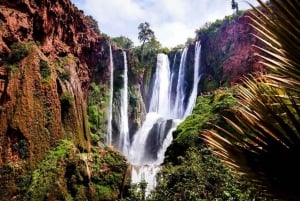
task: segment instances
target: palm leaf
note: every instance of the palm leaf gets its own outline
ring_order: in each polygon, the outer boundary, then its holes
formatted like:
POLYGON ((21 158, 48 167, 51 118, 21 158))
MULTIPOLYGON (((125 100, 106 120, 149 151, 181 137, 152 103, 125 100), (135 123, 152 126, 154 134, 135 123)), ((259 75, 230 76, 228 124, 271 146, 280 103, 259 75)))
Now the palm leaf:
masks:
POLYGON ((249 17, 252 22, 251 26, 257 31, 253 35, 264 44, 260 47, 254 46, 260 53, 258 56, 268 72, 267 74, 256 74, 244 79, 244 86, 239 88, 239 99, 240 107, 234 110, 231 119, 224 117, 228 125, 226 128, 216 127, 216 130, 206 130, 202 135, 205 142, 213 148, 215 154, 221 158, 228 166, 245 175, 258 186, 268 195, 284 200, 300 200, 300 192, 295 184, 299 182, 300 178, 300 166, 297 161, 300 154, 300 37, 300 4, 298 0, 270 0, 270 6, 259 0, 261 8, 257 8, 253 7, 253 14, 249 17))

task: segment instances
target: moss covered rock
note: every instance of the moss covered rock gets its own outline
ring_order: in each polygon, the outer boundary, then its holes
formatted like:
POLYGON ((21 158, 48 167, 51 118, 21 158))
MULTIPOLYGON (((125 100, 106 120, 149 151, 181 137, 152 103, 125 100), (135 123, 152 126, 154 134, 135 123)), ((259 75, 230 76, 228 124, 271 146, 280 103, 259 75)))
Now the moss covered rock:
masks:
POLYGON ((127 189, 130 181, 127 171, 128 167, 128 164, 125 158, 117 151, 109 147, 102 149, 96 147, 92 148, 92 153, 81 153, 72 142, 64 140, 54 149, 50 151, 45 159, 40 163, 38 167, 31 176, 30 181, 23 200, 27 201, 46 200, 48 201, 53 200, 83 201, 81 200, 106 201, 112 201, 116 200, 122 196, 122 192, 127 189))

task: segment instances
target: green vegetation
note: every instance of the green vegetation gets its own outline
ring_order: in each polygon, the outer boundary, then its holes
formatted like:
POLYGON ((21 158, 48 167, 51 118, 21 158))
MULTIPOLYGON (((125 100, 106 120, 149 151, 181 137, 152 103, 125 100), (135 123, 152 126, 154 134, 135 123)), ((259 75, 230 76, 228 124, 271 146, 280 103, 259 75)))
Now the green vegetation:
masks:
POLYGON ((12 63, 16 63, 20 61, 24 58, 29 54, 28 44, 20 42, 16 43, 15 43, 10 47, 11 49, 10 62, 12 63))
POLYGON ((64 80, 65 80, 69 81, 70 79, 70 72, 64 69, 65 66, 75 61, 74 60, 73 58, 69 56, 64 56, 66 57, 60 57, 55 60, 54 64, 56 68, 58 77, 63 81, 64 80))
POLYGON ((210 150, 204 146, 199 147, 190 147, 188 149, 183 157, 179 157, 179 162, 175 165, 169 164, 165 165, 163 169, 158 175, 159 183, 148 199, 152 201, 158 201, 163 200, 165 201, 182 200, 196 201, 201 200, 237 200, 250 201, 255 199, 258 195, 253 194, 252 189, 248 186, 238 181, 228 169, 224 168, 223 164, 218 159, 212 155, 210 150))
POLYGON ((144 44, 147 42, 148 42, 152 41, 155 37, 153 30, 150 29, 150 24, 147 22, 143 22, 145 23, 141 23, 138 27, 139 31, 138 36, 138 38, 142 44, 141 47, 141 53, 143 53, 144 44))
POLYGON ((127 37, 123 36, 121 36, 117 37, 111 38, 112 42, 118 47, 125 49, 128 49, 133 48, 133 44, 132 40, 127 37))
POLYGON ((74 102, 74 98, 72 94, 68 92, 63 92, 65 93, 62 93, 60 97, 60 101, 62 106, 63 107, 67 109, 67 108, 71 107, 71 106, 74 102))
POLYGON ((199 96, 193 110, 193 113, 189 116, 178 126, 176 130, 173 134, 174 139, 167 151, 165 160, 168 162, 176 162, 178 156, 183 156, 186 150, 192 147, 196 147, 202 144, 202 140, 200 138, 200 134, 201 130, 207 129, 211 128, 215 123, 220 125, 224 123, 224 120, 222 120, 221 116, 227 114, 227 109, 236 105, 236 101, 232 91, 228 90, 218 90, 211 95, 203 96, 199 96))
POLYGON ((6 67, 7 72, 12 72, 13 73, 17 71, 18 67, 14 64, 7 64, 6 67))
POLYGON ((257 74, 244 79, 244 85, 239 87, 239 108, 232 111, 231 116, 227 116, 227 124, 210 131, 205 132, 203 136, 208 144, 214 149, 214 153, 220 157, 228 166, 247 176, 248 180, 259 187, 270 199, 289 200, 300 200, 300 194, 299 190, 295 185, 300 179, 299 165, 297 159, 300 154, 300 135, 299 131, 300 113, 300 93, 299 89, 300 85, 300 51, 298 51, 300 46, 300 39, 296 34, 300 29, 299 12, 300 6, 298 0, 282 1, 274 1, 270 0, 270 5, 265 4, 260 0, 261 8, 255 8, 250 18, 252 22, 252 26, 260 33, 258 37, 261 43, 261 47, 256 47, 260 53, 260 57, 268 73, 262 74, 257 74))
POLYGON ((216 125, 224 125, 225 121, 220 117, 228 114, 228 109, 236 106, 236 99, 234 96, 235 91, 233 90, 217 90, 211 95, 203 96, 199 96, 195 107, 191 116, 189 116, 178 126, 177 130, 173 133, 174 139, 171 145, 166 152, 166 156, 162 171, 158 174, 158 184, 152 193, 145 198, 143 192, 144 182, 132 187, 129 192, 129 197, 123 200, 138 200, 159 201, 163 200, 167 201, 180 200, 198 201, 201 200, 241 200, 245 201, 258 200, 265 200, 255 188, 241 179, 244 179, 235 174, 225 167, 218 158, 213 155, 211 151, 203 142, 200 135, 201 131, 212 128, 216 125))
POLYGON ((62 140, 57 147, 50 151, 47 156, 39 165, 32 175, 32 177, 25 176, 20 179, 18 186, 23 189, 27 189, 24 198, 22 200, 26 201, 49 200, 57 200, 80 201, 84 200, 115 201, 120 196, 122 188, 127 188, 128 182, 126 179, 127 164, 125 158, 115 151, 106 147, 103 151, 98 148, 93 148, 91 153, 80 153, 79 151, 72 142, 66 140, 62 140), (27 188, 23 185, 28 185, 27 188))
POLYGON ((217 33, 221 28, 226 26, 230 23, 237 19, 237 18, 243 14, 243 11, 238 11, 236 15, 225 16, 224 19, 218 19, 214 22, 207 22, 200 28, 195 31, 197 35, 197 37, 199 37, 205 34, 210 35, 217 33))
POLYGON ((63 69, 64 67, 65 66, 70 63, 74 62, 74 59, 73 58, 69 56, 64 56, 66 57, 59 57, 55 60, 54 65, 55 63, 56 68, 63 69))
POLYGON ((50 192, 53 188, 58 187, 57 182, 59 183, 61 179, 59 175, 63 172, 61 164, 65 159, 63 158, 66 157, 68 153, 70 153, 73 148, 74 150, 74 146, 70 141, 63 140, 54 150, 50 151, 48 155, 45 160, 41 162, 37 169, 33 172, 32 176, 32 180, 30 185, 23 200, 27 201, 46 200, 48 192, 50 192))
POLYGON ((18 142, 14 143, 12 147, 14 151, 18 152, 21 158, 21 159, 25 159, 29 157, 30 155, 29 150, 29 146, 28 142, 24 139, 19 140, 18 142))
POLYGON ((106 133, 107 112, 107 108, 109 99, 109 94, 108 89, 104 88, 102 85, 94 83, 91 84, 91 89, 89 90, 88 99, 88 114, 90 130, 91 130, 92 144, 96 145, 99 142, 104 142, 104 140, 106 133))
POLYGON ((43 81, 47 81, 50 77, 51 73, 51 69, 47 61, 43 60, 40 60, 39 65, 40 69, 40 73, 42 77, 43 81))
POLYGON ((10 46, 11 52, 8 58, 3 58, 4 64, 8 73, 11 72, 13 73, 17 71, 19 67, 19 65, 18 63, 32 52, 32 48, 37 45, 36 44, 36 43, 32 41, 28 42, 19 42, 15 43, 10 46))

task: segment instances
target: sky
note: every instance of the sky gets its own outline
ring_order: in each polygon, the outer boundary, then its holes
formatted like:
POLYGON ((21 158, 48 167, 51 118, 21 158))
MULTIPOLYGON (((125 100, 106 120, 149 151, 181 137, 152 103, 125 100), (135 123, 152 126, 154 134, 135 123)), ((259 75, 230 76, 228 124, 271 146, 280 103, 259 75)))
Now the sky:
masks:
MULTIPOLYGON (((184 44, 188 38, 195 38, 195 31, 201 27, 207 22, 213 22, 217 19, 222 19, 226 16, 235 13, 231 8, 231 0, 71 0, 79 9, 84 11, 85 15, 91 15, 98 23, 100 31, 111 37, 125 36, 131 39, 134 43, 134 45, 140 45, 138 38, 138 27, 140 23, 148 22, 156 37, 163 47, 174 47, 180 44, 184 44)), ((242 0, 237 0, 240 10, 244 10, 250 8, 246 1, 242 0)), ((248 2, 254 5, 258 5, 257 0, 248 0, 248 2)))

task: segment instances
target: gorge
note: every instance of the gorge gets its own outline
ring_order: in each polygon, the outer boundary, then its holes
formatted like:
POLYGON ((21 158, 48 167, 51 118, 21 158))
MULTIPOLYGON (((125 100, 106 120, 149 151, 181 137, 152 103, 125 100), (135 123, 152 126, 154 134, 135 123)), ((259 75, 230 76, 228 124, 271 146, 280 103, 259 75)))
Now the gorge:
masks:
MULTIPOLYGON (((255 32, 249 25, 249 13, 245 12, 239 16, 229 17, 197 33, 195 40, 178 49, 166 51, 160 47, 140 52, 140 47, 128 49, 118 47, 110 38, 95 30, 91 18, 86 16, 68 0, 39 0, 9 2, 4 0, 0 0, 0 176, 0 200, 116 200, 128 197, 130 193, 130 182, 136 183, 145 179, 148 184, 146 194, 157 185, 155 175, 168 163, 179 164, 185 153, 189 153, 189 143, 198 143, 198 133, 182 137, 181 132, 190 133, 181 127, 201 111, 205 117, 209 116, 206 108, 199 109, 200 100, 209 101, 211 106, 216 104, 210 94, 215 90, 228 88, 240 82, 244 74, 261 69, 261 65, 256 57, 252 45, 259 41, 249 34, 255 32)), ((196 118, 192 125, 199 126, 196 118)), ((224 89, 225 97, 230 96, 224 89)), ((217 121, 215 117, 209 121, 217 121)))

